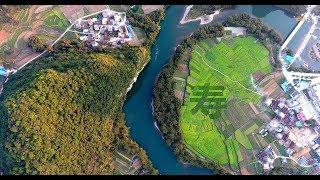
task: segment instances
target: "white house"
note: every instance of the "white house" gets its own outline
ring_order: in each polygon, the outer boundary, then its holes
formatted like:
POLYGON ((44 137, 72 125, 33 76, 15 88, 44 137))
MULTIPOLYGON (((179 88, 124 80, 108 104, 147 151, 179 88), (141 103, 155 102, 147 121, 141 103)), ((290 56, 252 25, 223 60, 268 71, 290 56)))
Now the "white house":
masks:
POLYGON ((120 22, 121 19, 119 15, 117 14, 114 15, 115 22, 120 22))
POLYGON ((103 11, 102 14, 102 16, 106 18, 107 16, 108 18, 108 12, 107 11, 103 11))
POLYGON ((92 26, 93 24, 93 20, 92 19, 88 19, 87 23, 88 21, 88 25, 92 26))
POLYGON ((89 33, 89 30, 87 29, 83 29, 83 33, 89 33))
POLYGON ((77 20, 75 23, 76 28, 81 29, 81 20, 77 20))
POLYGON ((98 46, 98 44, 95 40, 94 42, 93 40, 92 45, 94 47, 98 46))
POLYGON ((100 34, 95 34, 95 41, 100 41, 100 36, 101 38, 100 34))
POLYGON ((100 29, 99 25, 94 25, 94 30, 98 31, 100 29))
POLYGON ((103 18, 102 20, 102 24, 105 25, 107 24, 108 20, 108 18, 103 18))
POLYGON ((80 40, 83 41, 85 41, 89 38, 86 36, 80 36, 80 40))

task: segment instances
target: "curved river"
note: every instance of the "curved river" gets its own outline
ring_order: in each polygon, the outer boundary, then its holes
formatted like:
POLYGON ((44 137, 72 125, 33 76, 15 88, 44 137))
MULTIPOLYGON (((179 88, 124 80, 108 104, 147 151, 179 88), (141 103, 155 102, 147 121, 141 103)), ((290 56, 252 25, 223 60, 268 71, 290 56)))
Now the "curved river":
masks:
MULTIPOLYGON (((160 133, 155 126, 154 119, 152 113, 152 94, 154 83, 156 77, 163 67, 173 55, 175 48, 184 38, 199 28, 199 21, 192 22, 184 25, 179 24, 185 10, 185 6, 181 5, 173 5, 168 8, 164 19, 161 24, 161 29, 156 41, 151 50, 151 58, 150 62, 140 74, 137 81, 130 90, 124 106, 124 110, 126 117, 126 123, 130 130, 131 137, 144 149, 146 150, 148 156, 160 174, 213 174, 209 169, 194 167, 180 163, 174 154, 172 148, 166 145, 160 133)), ((217 16, 214 18, 213 22, 222 22, 230 15, 243 12, 254 15, 261 18, 266 23, 273 27, 285 37, 291 32, 296 23, 294 18, 273 6, 264 6, 264 7, 257 5, 253 6, 249 5, 241 5, 229 10, 223 11, 217 16)))

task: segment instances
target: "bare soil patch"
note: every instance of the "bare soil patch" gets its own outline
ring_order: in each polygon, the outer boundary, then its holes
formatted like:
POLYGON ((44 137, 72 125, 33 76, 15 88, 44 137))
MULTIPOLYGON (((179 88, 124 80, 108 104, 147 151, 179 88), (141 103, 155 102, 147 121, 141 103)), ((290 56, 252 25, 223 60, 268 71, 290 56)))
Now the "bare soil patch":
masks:
POLYGON ((164 5, 142 5, 142 9, 146 15, 147 14, 148 14, 154 11, 159 9, 163 9, 164 5))
POLYGON ((135 37, 134 36, 130 42, 129 40, 128 44, 131 46, 139 46, 143 44, 144 40, 145 39, 138 39, 138 37, 136 36, 135 37))
POLYGON ((241 168, 241 170, 240 170, 242 175, 251 175, 247 169, 248 168, 241 168))
MULTIPOLYGON (((15 61, 14 67, 17 68, 21 67, 22 66, 32 59, 38 55, 38 53, 32 53, 31 55, 27 55, 23 57, 22 58, 22 59, 16 62, 15 61)), ((22 54, 21 56, 23 56, 22 54)))
POLYGON ((69 21, 71 23, 72 23, 79 18, 83 16, 84 16, 85 12, 84 14, 83 6, 81 5, 64 5, 60 6, 60 8, 62 12, 69 21))
POLYGON ((47 10, 47 9, 52 7, 54 5, 42 5, 38 7, 34 12, 36 14, 44 11, 47 10))
POLYGON ((1 30, 0 33, 0 45, 1 45, 5 42, 6 42, 10 34, 10 33, 4 30, 1 30))
POLYGON ((107 6, 103 5, 85 5, 84 7, 91 13, 89 14, 97 12, 98 11, 100 11, 107 8, 107 6))

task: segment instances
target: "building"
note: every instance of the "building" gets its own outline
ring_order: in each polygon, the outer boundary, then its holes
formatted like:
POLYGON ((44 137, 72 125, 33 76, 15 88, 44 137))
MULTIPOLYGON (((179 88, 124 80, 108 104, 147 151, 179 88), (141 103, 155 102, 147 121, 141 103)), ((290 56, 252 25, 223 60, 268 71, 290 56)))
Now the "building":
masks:
POLYGON ((10 71, 10 70, 5 69, 4 67, 0 66, 0 76, 3 76, 7 77, 9 75, 10 71))
POLYGON ((99 31, 100 28, 99 25, 94 25, 94 30, 99 31))
POLYGON ((80 40, 83 41, 87 41, 88 40, 88 36, 80 36, 80 40))
POLYGON ((114 14, 114 19, 116 23, 121 22, 121 18, 119 14, 115 13, 117 14, 114 14))
POLYGON ((82 27, 81 20, 77 20, 75 23, 75 27, 78 29, 81 29, 82 27))
POLYGON ((301 94, 295 98, 294 101, 297 101, 293 103, 296 104, 297 104, 296 110, 298 111, 296 112, 303 112, 304 118, 307 120, 312 119, 316 119, 318 118, 318 114, 314 106, 307 98, 304 94, 301 94))
POLYGON ((83 33, 89 33, 89 29, 83 29, 83 33))
POLYGON ((94 42, 93 40, 92 45, 94 47, 98 46, 98 44, 95 40, 94 42))
POLYGON ((293 61, 294 59, 295 58, 290 55, 286 55, 284 58, 285 62, 288 62, 286 63, 291 64, 293 61))
POLYGON ((88 21, 87 21, 89 26, 92 26, 93 24, 93 20, 92 19, 88 19, 88 21))
POLYGON ((103 18, 102 21, 102 25, 106 25, 108 22, 108 18, 103 18))
POLYGON ((83 20, 77 21, 75 26, 80 27, 80 24, 84 34, 87 34, 88 37, 82 36, 79 39, 86 42, 84 43, 94 46, 102 45, 106 47, 105 45, 112 45, 116 46, 120 45, 129 41, 134 37, 134 33, 126 18, 126 14, 124 13, 114 11, 110 10, 104 10, 99 17, 92 18, 87 20, 83 20), (128 32, 128 28, 130 29, 128 32))

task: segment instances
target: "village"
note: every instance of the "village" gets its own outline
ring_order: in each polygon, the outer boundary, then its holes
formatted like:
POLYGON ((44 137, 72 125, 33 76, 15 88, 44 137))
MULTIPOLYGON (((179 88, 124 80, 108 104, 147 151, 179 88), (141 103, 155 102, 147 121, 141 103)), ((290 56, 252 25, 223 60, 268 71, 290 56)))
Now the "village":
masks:
MULTIPOLYGON (((281 72, 278 72, 281 77, 276 85, 269 83, 269 94, 262 104, 270 113, 270 121, 259 129, 259 135, 264 138, 271 138, 275 143, 271 143, 256 154, 257 158, 262 165, 265 171, 269 171, 275 167, 274 164, 278 158, 282 160, 282 165, 290 162, 304 168, 311 169, 310 173, 320 174, 320 85, 320 74, 316 73, 309 73, 290 71, 288 69, 296 59, 302 60, 306 60, 306 57, 313 56, 313 54, 308 52, 314 51, 314 46, 306 46, 312 32, 306 32, 310 35, 305 37, 304 41, 296 46, 292 54, 285 51, 279 53, 281 58, 282 68, 281 72), (299 56, 303 53, 307 55, 299 56)), ((304 23, 313 20, 312 26, 318 24, 318 17, 308 14, 304 23)), ((312 42, 319 41, 319 34, 311 38, 312 42)), ((284 43, 287 49, 291 47, 290 40, 284 43)))
POLYGON ((79 35, 80 40, 86 43, 86 45, 93 47, 100 45, 103 47, 111 46, 115 47, 128 42, 131 41, 135 34, 131 26, 126 18, 125 12, 117 12, 112 10, 106 9, 101 14, 96 17, 91 18, 87 19, 80 19, 75 22, 74 28, 77 30, 73 31, 79 35))
MULTIPOLYGON (((102 48, 109 47, 120 47, 122 44, 130 42, 135 36, 133 29, 126 18, 126 12, 120 12, 114 11, 108 8, 107 8, 102 11, 96 15, 91 16, 88 18, 80 18, 76 20, 73 24, 70 29, 66 30, 66 32, 72 32, 78 35, 79 39, 85 43, 89 47, 96 47, 100 45, 102 48)), ((15 68, 11 68, 11 69, 0 66, 0 95, 3 89, 3 84, 7 81, 7 77, 11 74, 15 73, 18 70, 15 68)))

